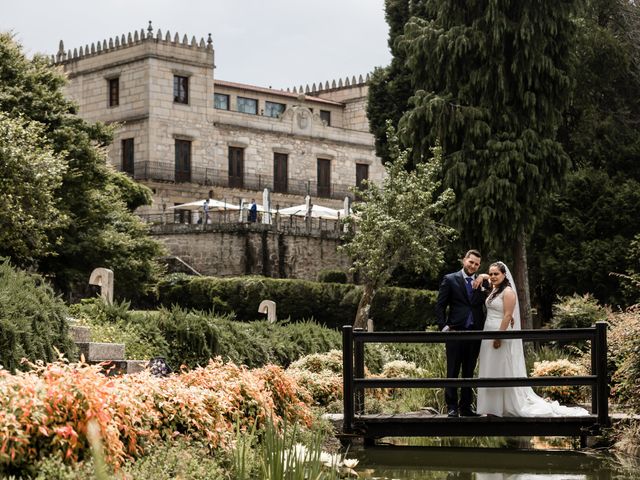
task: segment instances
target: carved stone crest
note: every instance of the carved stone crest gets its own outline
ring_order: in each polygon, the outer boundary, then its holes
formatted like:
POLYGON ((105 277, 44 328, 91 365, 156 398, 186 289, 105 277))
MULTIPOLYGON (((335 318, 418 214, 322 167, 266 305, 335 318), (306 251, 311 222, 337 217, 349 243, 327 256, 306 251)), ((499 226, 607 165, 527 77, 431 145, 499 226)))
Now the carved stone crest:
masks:
POLYGON ((296 118, 297 124, 299 128, 304 130, 304 129, 308 128, 310 120, 309 115, 308 117, 308 112, 305 110, 300 109, 297 113, 296 118))

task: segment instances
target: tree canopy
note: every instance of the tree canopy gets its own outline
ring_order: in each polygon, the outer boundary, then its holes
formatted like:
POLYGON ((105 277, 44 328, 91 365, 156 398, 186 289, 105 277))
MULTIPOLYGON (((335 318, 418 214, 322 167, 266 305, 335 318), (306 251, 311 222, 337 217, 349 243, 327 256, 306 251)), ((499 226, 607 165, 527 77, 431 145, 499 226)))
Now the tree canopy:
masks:
POLYGON ((3 224, 3 234, 0 255, 9 257, 16 266, 37 270, 47 276, 64 293, 79 293, 87 285, 90 272, 98 266, 114 269, 116 294, 130 298, 140 296, 161 270, 156 258, 163 252, 160 245, 149 237, 145 226, 132 212, 137 206, 151 202, 150 191, 117 172, 106 161, 105 148, 111 141, 112 129, 100 123, 88 123, 77 115, 77 107, 63 95, 64 76, 53 67, 46 58, 38 56, 28 60, 10 34, 5 33, 0 35, 0 170, 4 174, 1 183, 3 201, 8 209, 0 214, 3 224))
POLYGON ((588 2, 577 21, 577 41, 573 52, 575 92, 560 129, 559 137, 574 164, 566 184, 546 209, 544 219, 532 239, 532 250, 536 252, 532 264, 532 280, 536 282, 538 310, 546 319, 551 315, 551 305, 559 295, 592 293, 599 301, 613 305, 628 305, 638 298, 621 287, 619 277, 609 274, 626 272, 637 268, 637 260, 629 246, 640 229, 640 72, 640 4, 618 0, 593 0, 588 2))

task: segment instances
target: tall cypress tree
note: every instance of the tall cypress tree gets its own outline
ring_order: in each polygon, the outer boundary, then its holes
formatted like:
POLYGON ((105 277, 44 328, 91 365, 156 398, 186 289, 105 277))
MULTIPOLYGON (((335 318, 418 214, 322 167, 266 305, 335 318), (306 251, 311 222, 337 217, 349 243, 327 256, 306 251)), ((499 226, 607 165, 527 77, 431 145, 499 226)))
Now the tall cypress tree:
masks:
POLYGON ((540 204, 555 190, 567 171, 569 159, 555 136, 570 94, 569 53, 575 29, 572 19, 578 0, 470 0, 463 2, 451 0, 430 0, 425 3, 426 16, 409 20, 397 45, 404 50, 415 94, 410 101, 411 108, 401 117, 400 126, 404 143, 414 145, 415 161, 429 160, 430 146, 440 140, 444 152, 445 186, 454 189, 457 199, 450 216, 468 242, 513 258, 524 327, 531 327, 529 292, 527 276, 526 242, 540 211, 540 204))
POLYGON ((424 8, 424 0, 385 0, 385 17, 389 27, 389 38, 388 43, 392 56, 391 64, 385 67, 375 68, 369 82, 369 91, 367 109, 367 115, 371 131, 374 135, 376 143, 376 153, 385 163, 393 159, 387 141, 387 121, 391 121, 393 127, 397 129, 398 122, 405 111, 409 108, 408 101, 412 94, 411 73, 406 65, 405 50, 398 47, 398 40, 403 33, 405 25, 412 16, 422 17, 425 13, 424 8))

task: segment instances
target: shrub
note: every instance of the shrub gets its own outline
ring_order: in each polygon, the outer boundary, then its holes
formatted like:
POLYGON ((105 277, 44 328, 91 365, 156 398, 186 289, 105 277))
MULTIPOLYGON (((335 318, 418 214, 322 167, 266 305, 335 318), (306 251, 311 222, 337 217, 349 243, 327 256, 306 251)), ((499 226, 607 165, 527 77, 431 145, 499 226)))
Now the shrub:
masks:
MULTIPOLYGON (((604 321, 607 317, 607 310, 598 304, 596 299, 587 293, 583 296, 575 294, 573 296, 561 297, 559 302, 553 306, 553 316, 549 326, 552 328, 580 328, 591 327, 598 321, 604 321)), ((575 342, 568 343, 564 342, 558 342, 558 346, 564 347, 567 353, 574 354, 587 351, 589 349, 589 345, 587 341, 575 342)))
MULTIPOLYGON (((258 318, 258 306, 263 299, 276 301, 278 317, 296 321, 313 318, 317 322, 330 328, 337 328, 353 323, 362 288, 351 284, 323 283, 300 280, 278 279, 250 276, 235 278, 191 277, 184 275, 172 275, 158 285, 159 299, 162 305, 168 308, 175 304, 186 309, 209 311, 227 306, 239 321, 250 321, 258 318)), ((426 326, 435 323, 434 307, 437 292, 391 287, 379 289, 371 308, 371 316, 374 320, 376 330, 424 330, 426 326)))
MULTIPOLYGON (((554 376, 578 376, 587 374, 586 369, 581 365, 577 364, 565 359, 559 359, 561 360, 536 362, 531 373, 533 377, 554 376)), ((579 386, 573 386, 566 385, 562 386, 554 386, 540 387, 539 391, 546 397, 567 404, 575 404, 584 400, 585 396, 584 389, 579 386)))
POLYGON ((608 342, 608 368, 612 375, 612 394, 618 401, 634 408, 640 407, 640 304, 621 312, 610 312, 609 317, 608 342))
POLYGON ((425 372, 422 369, 418 368, 414 362, 410 362, 403 360, 395 360, 384 365, 381 376, 387 378, 418 378, 423 377, 425 372))
POLYGON ((344 284, 348 283, 348 278, 347 273, 341 270, 333 269, 327 269, 319 272, 318 277, 318 281, 324 283, 337 283, 344 284))
POLYGON ((64 303, 41 277, 16 270, 5 260, 0 260, 0 364, 6 369, 13 371, 19 368, 22 357, 32 361, 52 361, 58 358, 56 349, 68 358, 75 358, 76 352, 75 346, 68 335, 67 309, 64 303))
POLYGON ((210 359, 217 356, 254 368, 270 363, 275 363, 284 367, 304 355, 339 348, 341 343, 340 333, 311 321, 272 324, 266 321, 246 322, 233 321, 230 316, 194 311, 187 311, 178 307, 156 311, 127 311, 121 308, 110 307, 98 299, 71 306, 72 313, 80 322, 91 326, 93 341, 124 343, 126 347, 126 356, 130 359, 149 359, 155 356, 164 356, 172 367, 206 365, 210 359), (114 316, 108 313, 116 310, 120 313, 114 316))
POLYGON ((581 328, 590 327, 598 321, 604 321, 607 317, 607 313, 605 308, 600 306, 595 298, 588 294, 582 296, 575 294, 573 296, 561 297, 559 303, 554 304, 553 309, 553 316, 551 322, 551 328, 581 328))
POLYGON ((110 305, 99 298, 81 300, 79 304, 71 305, 69 309, 72 316, 77 319, 80 323, 91 327, 92 340, 97 342, 116 343, 125 343, 125 355, 127 359, 147 360, 156 356, 168 357, 169 349, 168 345, 158 325, 157 313, 130 311, 128 302, 115 303, 110 305))
POLYGON ((312 417, 303 397, 304 392, 290 376, 276 368, 255 371, 216 359, 204 367, 163 378, 154 377, 147 373, 110 377, 103 375, 100 366, 53 363, 13 375, 0 369, 0 432, 3 442, 0 452, 0 474, 25 469, 48 456, 57 457, 69 464, 87 459, 89 450, 87 432, 89 421, 96 422, 104 447, 104 458, 111 467, 117 468, 127 460, 145 455, 157 441, 178 438, 203 443, 213 450, 232 448, 235 421, 240 420, 244 426, 263 428, 268 418, 280 423, 282 417, 297 425, 310 426, 312 417))
POLYGON ((326 353, 323 353, 308 355, 292 363, 290 367, 293 369, 299 369, 308 371, 312 373, 319 373, 325 370, 337 374, 342 375, 343 358, 341 350, 332 350, 326 353))

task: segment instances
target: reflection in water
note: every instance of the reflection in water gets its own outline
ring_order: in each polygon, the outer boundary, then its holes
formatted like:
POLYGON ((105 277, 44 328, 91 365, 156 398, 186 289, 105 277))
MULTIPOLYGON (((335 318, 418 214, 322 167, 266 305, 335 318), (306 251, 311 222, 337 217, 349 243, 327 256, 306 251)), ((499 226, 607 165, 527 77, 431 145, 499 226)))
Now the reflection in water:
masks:
POLYGON ((528 473, 518 474, 492 473, 475 473, 473 478, 476 480, 547 480, 586 480, 588 476, 580 474, 526 474, 528 473))
POLYGON ((352 449, 347 456, 360 459, 357 470, 361 478, 405 480, 443 480, 609 480, 613 478, 634 478, 624 475, 616 477, 610 467, 610 462, 599 456, 570 450, 550 451, 521 450, 504 448, 430 447, 419 447, 386 445, 382 446, 352 449))

